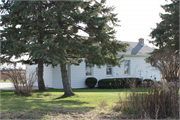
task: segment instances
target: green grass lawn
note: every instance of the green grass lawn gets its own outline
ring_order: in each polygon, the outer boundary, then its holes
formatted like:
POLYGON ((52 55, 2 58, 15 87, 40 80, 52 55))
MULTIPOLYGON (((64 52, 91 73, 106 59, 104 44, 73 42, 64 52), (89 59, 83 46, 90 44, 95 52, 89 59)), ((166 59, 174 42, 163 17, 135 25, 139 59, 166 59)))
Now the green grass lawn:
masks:
POLYGON ((12 111, 17 112, 15 111, 38 110, 51 110, 61 108, 63 108, 67 110, 78 110, 87 111, 95 109, 97 107, 101 106, 101 104, 103 100, 107 102, 107 107, 110 107, 118 101, 118 94, 121 93, 123 94, 120 94, 124 96, 123 91, 131 91, 131 89, 73 89, 73 92, 77 95, 73 96, 64 98, 60 97, 64 94, 62 89, 49 89, 45 92, 40 92, 37 90, 33 91, 33 95, 29 97, 18 96, 14 94, 15 93, 11 90, 1 90, 1 112, 5 112, 12 111))
MULTIPOLYGON (((43 92, 36 90, 33 91, 32 96, 26 97, 15 95, 13 90, 1 90, 1 111, 2 119, 53 119, 52 117, 54 117, 54 119, 75 119, 76 118, 81 119, 85 118, 89 116, 89 119, 95 119, 94 117, 96 116, 96 119, 100 119, 103 117, 105 119, 122 119, 124 118, 123 117, 119 115, 122 113, 116 113, 116 112, 112 110, 112 106, 116 104, 117 103, 119 99, 119 94, 122 98, 126 96, 126 94, 130 93, 134 90, 133 89, 128 88, 124 89, 73 89, 73 91, 76 95, 75 96, 67 97, 65 98, 61 97, 64 93, 62 89, 47 89, 47 91, 43 92)), ((137 88, 136 91, 140 91, 137 93, 139 94, 143 92, 148 92, 149 88, 137 88)))
POLYGON ((9 80, 3 81, 5 80, 0 80, 0 83, 11 83, 11 81, 9 80))

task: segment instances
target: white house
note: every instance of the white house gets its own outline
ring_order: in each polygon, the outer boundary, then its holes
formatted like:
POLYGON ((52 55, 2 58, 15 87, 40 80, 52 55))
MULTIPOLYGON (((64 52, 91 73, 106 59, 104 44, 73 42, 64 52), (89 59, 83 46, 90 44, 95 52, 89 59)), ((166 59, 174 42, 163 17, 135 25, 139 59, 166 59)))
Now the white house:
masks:
MULTIPOLYGON (((93 67, 89 66, 89 64, 84 62, 84 61, 78 65, 80 66, 71 65, 67 65, 67 69, 70 82, 72 88, 86 88, 85 79, 88 77, 94 77, 98 80, 105 78, 115 78, 120 77, 118 78, 127 77, 138 77, 144 79, 156 79, 157 81, 161 80, 162 75, 161 75, 160 71, 151 66, 150 64, 145 62, 144 58, 148 57, 148 53, 153 51, 153 49, 148 46, 144 44, 144 39, 140 38, 138 42, 127 42, 131 45, 127 48, 127 53, 119 53, 119 56, 123 54, 124 54, 124 59, 126 60, 122 63, 120 69, 118 66, 114 67, 113 67, 109 65, 99 68, 95 66, 93 67)), ((45 86, 60 89, 64 88, 63 87, 60 69, 60 65, 57 66, 53 68, 51 65, 47 66, 44 65, 44 78, 45 86)), ((37 65, 32 65, 27 67, 27 75, 29 74, 28 70, 33 69, 35 70, 37 67, 37 65)), ((35 86, 37 86, 37 82, 36 81, 35 86)))

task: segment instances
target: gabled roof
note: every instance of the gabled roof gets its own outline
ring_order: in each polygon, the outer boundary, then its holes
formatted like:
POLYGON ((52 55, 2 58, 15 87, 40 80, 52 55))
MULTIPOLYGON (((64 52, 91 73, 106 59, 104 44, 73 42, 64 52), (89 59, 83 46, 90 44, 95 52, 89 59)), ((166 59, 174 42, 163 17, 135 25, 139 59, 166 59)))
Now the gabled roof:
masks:
POLYGON ((127 52, 126 53, 122 52, 119 53, 119 55, 123 55, 121 54, 128 55, 140 55, 144 56, 145 55, 149 55, 147 54, 153 51, 153 48, 150 47, 144 44, 141 44, 137 42, 130 42, 124 41, 120 41, 118 42, 125 43, 129 43, 130 45, 131 46, 127 47, 127 52))

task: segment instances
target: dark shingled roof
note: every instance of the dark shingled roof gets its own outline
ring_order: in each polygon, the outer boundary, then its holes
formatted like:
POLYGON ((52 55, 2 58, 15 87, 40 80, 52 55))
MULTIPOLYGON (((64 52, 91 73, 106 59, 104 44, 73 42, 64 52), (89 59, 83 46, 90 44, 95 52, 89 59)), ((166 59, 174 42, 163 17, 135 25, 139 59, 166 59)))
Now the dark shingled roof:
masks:
POLYGON ((130 42, 124 41, 120 41, 118 42, 125 43, 129 43, 130 45, 131 46, 127 47, 127 52, 125 53, 121 52, 118 54, 122 55, 120 54, 129 55, 149 55, 146 53, 149 53, 153 51, 153 48, 150 47, 144 44, 141 44, 137 42, 130 42))

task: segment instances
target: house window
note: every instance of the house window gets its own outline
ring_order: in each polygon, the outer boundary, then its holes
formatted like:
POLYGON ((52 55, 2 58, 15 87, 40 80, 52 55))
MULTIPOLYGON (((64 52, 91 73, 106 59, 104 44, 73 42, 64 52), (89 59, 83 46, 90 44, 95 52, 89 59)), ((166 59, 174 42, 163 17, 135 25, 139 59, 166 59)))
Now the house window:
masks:
POLYGON ((124 60, 124 74, 128 75, 127 74, 129 75, 130 73, 130 60, 126 60, 125 62, 124 60))
POLYGON ((92 65, 91 67, 87 61, 86 63, 86 75, 92 75, 92 65))
POLYGON ((112 75, 112 66, 111 65, 107 65, 106 70, 106 75, 112 75))

